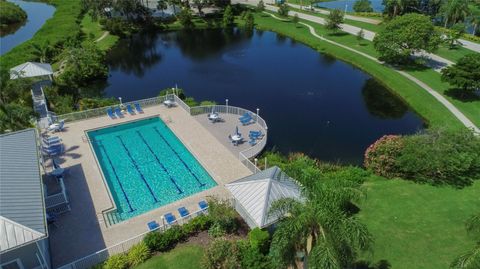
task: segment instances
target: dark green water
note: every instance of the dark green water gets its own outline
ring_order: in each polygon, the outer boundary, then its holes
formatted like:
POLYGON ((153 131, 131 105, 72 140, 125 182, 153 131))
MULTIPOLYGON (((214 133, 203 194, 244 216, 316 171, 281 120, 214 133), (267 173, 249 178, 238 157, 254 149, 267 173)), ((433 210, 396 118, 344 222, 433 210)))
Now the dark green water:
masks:
POLYGON ((302 44, 271 32, 256 32, 248 34, 236 30, 226 33, 221 30, 199 30, 192 32, 178 32, 141 34, 121 41, 108 56, 110 71, 107 85, 102 88, 107 96, 121 97, 125 100, 134 100, 156 96, 160 90, 177 84, 197 100, 214 100, 222 105, 228 97, 230 105, 244 107, 254 111, 259 107, 261 116, 265 118, 269 126, 269 149, 274 148, 284 153, 293 152, 303 152, 323 160, 357 164, 362 162, 365 148, 384 134, 410 134, 422 128, 424 123, 409 107, 367 74, 348 64, 323 55, 302 44))

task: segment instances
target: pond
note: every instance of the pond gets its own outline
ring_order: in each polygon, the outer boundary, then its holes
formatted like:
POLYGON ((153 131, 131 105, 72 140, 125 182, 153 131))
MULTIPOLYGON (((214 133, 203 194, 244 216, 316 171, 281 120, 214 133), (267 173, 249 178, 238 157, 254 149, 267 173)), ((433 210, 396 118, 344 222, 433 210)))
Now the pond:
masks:
POLYGON ((409 134, 423 128, 423 121, 409 107, 367 74, 349 64, 321 54, 309 47, 272 32, 262 32, 246 33, 236 30, 225 32, 221 30, 197 30, 192 32, 144 33, 121 41, 108 55, 109 71, 108 85, 100 86, 106 96, 121 97, 127 101, 156 96, 161 89, 178 85, 197 100, 213 100, 223 105, 228 97, 230 105, 243 107, 254 111, 260 107, 260 115, 265 118, 269 127, 268 149, 274 148, 282 153, 301 152, 325 160, 346 163, 361 164, 365 148, 384 134, 409 134))
POLYGON ((0 39, 0 56, 8 52, 13 48, 18 45, 28 40, 33 37, 33 36, 54 13, 56 9, 52 6, 44 3, 36 2, 25 1, 15 0, 8 0, 8 1, 16 4, 22 8, 28 15, 27 20, 24 24, 10 26, 9 28, 2 32, 0 39))
MULTIPOLYGON (((348 12, 354 12, 353 7, 356 1, 357 0, 337 0, 339 1, 335 1, 321 2, 316 4, 316 6, 331 9, 339 9, 343 11, 345 11, 345 7, 347 7, 346 10, 348 12)), ((374 12, 382 12, 384 8, 383 4, 383 0, 370 0, 371 4, 371 8, 372 7, 374 12)))

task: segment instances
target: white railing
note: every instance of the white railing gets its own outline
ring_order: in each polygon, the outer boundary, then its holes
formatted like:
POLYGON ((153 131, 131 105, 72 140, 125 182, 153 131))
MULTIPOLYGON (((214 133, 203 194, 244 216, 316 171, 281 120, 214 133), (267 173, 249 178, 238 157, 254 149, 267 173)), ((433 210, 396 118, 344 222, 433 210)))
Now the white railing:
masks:
POLYGON ((254 173, 261 171, 250 159, 258 155, 263 150, 266 145, 267 141, 267 136, 268 128, 265 120, 255 113, 249 110, 238 107, 233 106, 219 105, 210 105, 208 106, 198 106, 189 108, 188 112, 193 116, 197 115, 211 113, 213 109, 215 112, 227 114, 243 115, 246 113, 250 113, 257 124, 263 128, 265 133, 264 137, 255 145, 239 153, 239 158, 242 163, 250 170, 254 173))
POLYGON ((207 208, 199 210, 177 220, 172 224, 168 225, 161 225, 157 228, 153 230, 145 232, 123 241, 119 243, 98 251, 68 264, 58 267, 58 269, 84 269, 92 267, 103 262, 113 255, 118 254, 125 253, 132 247, 137 244, 141 242, 145 236, 151 232, 163 232, 171 227, 176 224, 181 225, 189 222, 189 221, 197 216, 208 213, 208 206, 207 208))

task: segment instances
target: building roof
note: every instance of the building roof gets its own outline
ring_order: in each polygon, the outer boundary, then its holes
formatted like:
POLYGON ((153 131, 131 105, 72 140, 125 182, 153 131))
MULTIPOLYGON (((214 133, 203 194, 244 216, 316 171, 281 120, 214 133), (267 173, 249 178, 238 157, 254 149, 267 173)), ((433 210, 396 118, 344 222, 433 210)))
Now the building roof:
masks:
POLYGON ((0 135, 0 215, 2 218, 0 221, 0 253, 13 248, 38 239, 47 235, 43 190, 39 164, 35 129, 27 129, 22 131, 0 135))
POLYGON ((10 69, 10 79, 24 78, 31 77, 46 76, 51 75, 53 74, 53 70, 50 64, 45 63, 31 62, 27 62, 22 64, 21 64, 10 69))
POLYGON ((249 215, 250 219, 254 221, 257 227, 263 228, 277 221, 279 217, 268 213, 273 202, 283 198, 288 198, 301 199, 301 191, 299 185, 279 168, 275 166, 260 172, 225 185, 227 189, 231 192, 237 202, 241 204, 243 208, 249 215))

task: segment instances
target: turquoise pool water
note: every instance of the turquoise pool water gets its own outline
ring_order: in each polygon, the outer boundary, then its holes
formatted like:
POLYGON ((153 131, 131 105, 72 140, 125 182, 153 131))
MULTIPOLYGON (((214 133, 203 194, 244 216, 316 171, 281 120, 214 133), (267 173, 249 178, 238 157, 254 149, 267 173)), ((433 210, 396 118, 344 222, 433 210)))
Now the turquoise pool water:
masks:
POLYGON ((87 132, 91 144, 117 207, 120 219, 125 220, 207 189, 217 185, 208 173, 169 128, 158 117, 154 117, 87 132))

